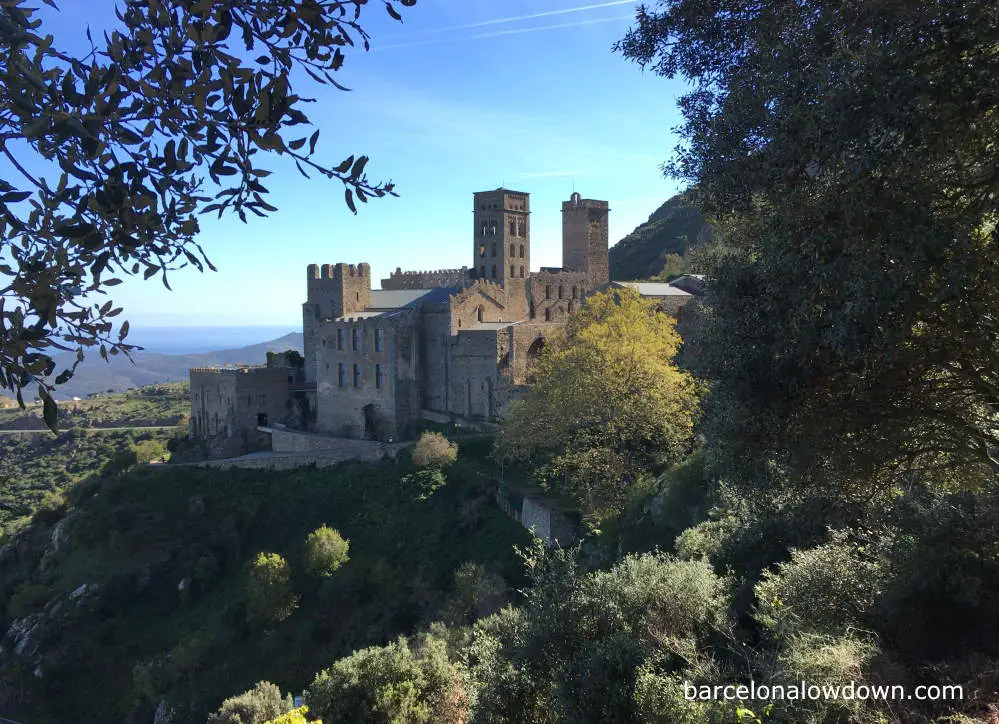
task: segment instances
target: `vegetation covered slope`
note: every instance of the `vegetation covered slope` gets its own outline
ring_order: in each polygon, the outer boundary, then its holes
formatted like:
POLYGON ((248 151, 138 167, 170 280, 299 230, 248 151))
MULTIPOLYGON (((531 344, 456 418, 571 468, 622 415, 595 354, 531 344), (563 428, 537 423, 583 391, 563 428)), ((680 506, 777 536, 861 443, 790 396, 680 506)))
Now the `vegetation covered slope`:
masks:
POLYGON ((649 219, 635 229, 611 248, 609 254, 611 278, 615 280, 628 280, 651 279, 662 272, 668 254, 684 256, 689 249, 710 241, 710 229, 700 212, 691 205, 687 194, 679 194, 669 199, 650 215, 649 219))
POLYGON ((149 469, 94 480, 76 489, 66 510, 47 510, 0 555, 5 638, 0 664, 0 709, 31 722, 149 722, 160 701, 168 700, 178 722, 200 722, 228 695, 266 678, 299 692, 322 665, 359 647, 380 644, 440 617, 462 622, 489 611, 505 599, 507 586, 519 584, 520 568, 511 548, 527 541, 527 532, 488 502, 489 466, 469 443, 447 474, 448 483, 428 497, 412 480, 409 460, 278 473, 191 468, 149 469), (279 554, 287 563, 297 605, 286 620, 260 624, 249 620, 246 566, 262 552, 279 554), (315 578, 305 564, 307 538, 325 523, 349 539, 349 561, 327 577, 315 578))

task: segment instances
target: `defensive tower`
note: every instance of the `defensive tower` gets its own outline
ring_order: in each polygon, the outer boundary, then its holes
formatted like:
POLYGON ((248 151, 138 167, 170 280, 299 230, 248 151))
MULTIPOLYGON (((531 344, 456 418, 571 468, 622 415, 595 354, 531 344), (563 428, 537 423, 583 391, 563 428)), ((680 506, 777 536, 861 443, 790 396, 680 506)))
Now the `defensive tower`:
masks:
POLYGON ((563 226, 563 266, 566 270, 583 272, 587 275, 588 287, 593 289, 609 283, 609 230, 608 226, 609 212, 608 202, 581 198, 579 193, 574 192, 568 201, 562 202, 563 226))
POLYGON ((476 192, 473 196, 474 240, 473 257, 475 276, 507 287, 514 280, 524 280, 530 274, 530 196, 526 193, 500 188, 493 191, 476 192))

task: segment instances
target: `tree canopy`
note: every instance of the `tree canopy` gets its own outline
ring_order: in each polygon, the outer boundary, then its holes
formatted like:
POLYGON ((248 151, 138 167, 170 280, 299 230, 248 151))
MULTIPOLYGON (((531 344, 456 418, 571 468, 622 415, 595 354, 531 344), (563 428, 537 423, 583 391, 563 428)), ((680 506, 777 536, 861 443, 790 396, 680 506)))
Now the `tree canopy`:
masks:
POLYGON ((999 111, 999 22, 992 1, 901 3, 884 0, 836 0, 820 3, 761 2, 736 6, 719 0, 681 0, 639 10, 636 25, 617 46, 625 56, 660 74, 690 78, 694 88, 681 99, 683 141, 667 171, 697 186, 699 207, 715 219, 729 253, 716 262, 701 372, 715 383, 706 426, 729 478, 768 484, 790 477, 816 486, 829 483, 853 497, 909 472, 950 484, 974 484, 999 469, 999 328, 995 312, 999 297, 999 248, 996 243, 999 111))
MULTIPOLYGON (((265 157, 288 155, 304 175, 312 173, 342 182, 347 206, 393 193, 393 184, 368 180, 366 156, 356 154, 331 164, 317 156, 318 129, 312 129, 295 81, 304 73, 316 82, 346 90, 336 79, 350 47, 368 48, 368 36, 360 23, 363 1, 321 0, 276 4, 267 0, 129 0, 116 10, 117 26, 99 38, 86 33, 91 49, 79 57, 65 51, 45 27, 42 13, 18 0, 0 6, 0 153, 10 165, 12 176, 0 180, 0 387, 17 393, 34 381, 46 402, 46 417, 54 426, 55 408, 49 391, 70 377, 75 364, 55 376, 54 351, 77 351, 76 364, 87 349, 96 348, 102 357, 129 351, 127 322, 114 326, 121 309, 102 297, 126 275, 159 276, 169 288, 168 272, 182 267, 213 268, 197 240, 200 213, 265 215, 276 210, 267 200, 265 157)), ((383 0, 387 13, 400 20, 400 6, 413 6, 416 0, 383 0)), ((349 135, 349 123, 328 129, 341 137, 349 135)), ((54 0, 42 1, 57 10, 54 0)))
POLYGON ((495 450, 501 459, 537 465, 549 486, 574 498, 586 514, 598 520, 613 514, 619 507, 630 483, 641 473, 679 460, 690 448, 697 403, 694 379, 672 363, 681 343, 673 321, 629 288, 595 294, 569 319, 563 331, 549 339, 536 365, 536 383, 523 400, 513 404, 495 450))

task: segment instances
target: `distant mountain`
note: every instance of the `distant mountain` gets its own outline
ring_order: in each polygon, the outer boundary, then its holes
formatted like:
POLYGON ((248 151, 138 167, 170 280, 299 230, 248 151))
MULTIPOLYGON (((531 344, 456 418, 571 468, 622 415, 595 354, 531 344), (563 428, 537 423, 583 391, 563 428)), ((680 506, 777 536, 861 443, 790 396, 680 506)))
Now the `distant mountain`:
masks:
MULTIPOLYGON (((267 351, 279 352, 291 349, 303 352, 303 333, 294 332, 273 340, 239 348, 192 354, 177 355, 138 351, 132 355, 132 362, 121 356, 111 357, 107 364, 97 354, 90 352, 71 380, 57 388, 56 399, 63 400, 75 397, 85 397, 91 393, 111 390, 118 392, 159 382, 184 381, 188 379, 188 370, 192 367, 234 364, 265 364, 267 351)), ((58 370, 62 369, 67 360, 72 361, 72 354, 62 359, 57 356, 58 370)))
POLYGON ((689 204, 687 194, 679 194, 669 199, 650 215, 649 219, 612 247, 609 252, 611 278, 619 281, 648 279, 658 274, 662 269, 666 255, 673 253, 683 256, 690 248, 709 242, 711 238, 711 229, 697 209, 689 204))

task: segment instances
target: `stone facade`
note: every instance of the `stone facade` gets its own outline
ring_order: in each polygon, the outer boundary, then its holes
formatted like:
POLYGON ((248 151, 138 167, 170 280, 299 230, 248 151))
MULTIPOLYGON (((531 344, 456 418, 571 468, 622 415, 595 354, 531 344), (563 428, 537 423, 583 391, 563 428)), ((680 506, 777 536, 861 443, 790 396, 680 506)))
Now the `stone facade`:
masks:
MULTIPOLYGON (((255 449, 263 444, 258 426, 287 420, 282 411, 301 408, 297 426, 328 436, 390 442, 408 438, 425 413, 487 423, 501 420, 511 402, 526 393, 532 362, 544 346, 545 338, 579 308, 586 296, 608 286, 608 202, 581 198, 576 192, 563 205, 563 267, 531 271, 530 199, 528 194, 502 188, 473 195, 472 266, 416 273, 397 269, 374 290, 368 263, 308 265, 303 308, 304 367, 297 378, 284 367, 191 371, 192 434, 213 441, 215 454, 232 453, 233 448, 255 449)), ((692 296, 679 288, 662 289, 654 289, 672 314, 680 313, 673 303, 692 296)))

